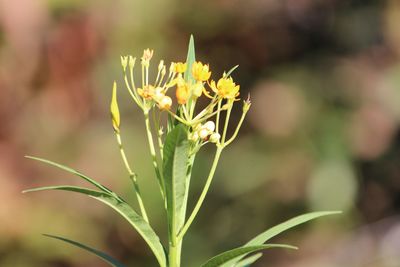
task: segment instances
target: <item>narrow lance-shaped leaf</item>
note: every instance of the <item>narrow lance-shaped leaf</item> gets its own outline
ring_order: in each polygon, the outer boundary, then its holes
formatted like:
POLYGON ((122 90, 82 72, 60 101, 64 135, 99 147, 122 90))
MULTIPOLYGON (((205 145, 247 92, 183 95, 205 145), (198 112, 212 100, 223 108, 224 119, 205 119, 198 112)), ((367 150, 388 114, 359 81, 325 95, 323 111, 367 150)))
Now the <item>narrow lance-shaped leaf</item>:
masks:
POLYGON ((38 161, 66 171, 79 177, 90 183, 104 192, 110 193, 115 195, 112 191, 103 185, 99 183, 93 179, 71 168, 55 162, 45 159, 37 157, 31 156, 25 156, 26 158, 38 161))
MULTIPOLYGON (((285 222, 275 226, 258 235, 243 246, 243 247, 254 246, 263 244, 273 237, 287 230, 296 226, 317 218, 324 216, 342 213, 339 211, 322 211, 320 212, 314 212, 301 215, 291 219, 285 222)), ((230 267, 232 266, 242 259, 244 255, 241 257, 239 257, 221 266, 223 267, 230 267)))
POLYGON ((100 201, 109 206, 119 213, 123 217, 131 224, 147 243, 157 259, 161 267, 167 267, 166 259, 164 249, 160 242, 159 238, 149 224, 139 215, 125 202, 120 199, 122 198, 115 198, 115 197, 103 192, 97 191, 91 189, 74 186, 52 186, 36 188, 23 191, 24 193, 37 191, 52 190, 57 190, 70 191, 79 193, 84 194, 95 199, 100 201))
POLYGON ((192 34, 190 37, 188 48, 186 63, 187 64, 187 68, 185 72, 184 77, 185 81, 188 82, 194 83, 194 80, 192 74, 192 66, 195 61, 195 53, 194 38, 192 34))
POLYGON ((103 261, 107 262, 110 266, 117 267, 125 267, 124 265, 117 260, 103 252, 83 244, 79 242, 58 236, 46 234, 44 234, 44 236, 63 241, 72 245, 78 247, 91 253, 102 259, 103 261))
POLYGON ((236 264, 234 267, 249 267, 249 266, 260 258, 261 258, 263 254, 262 253, 258 253, 244 259, 236 264))
POLYGON ((163 152, 164 152, 163 159, 164 163, 163 167, 165 183, 167 202, 168 216, 170 227, 175 227, 175 229, 169 229, 177 231, 177 227, 183 224, 184 217, 178 216, 183 213, 181 211, 184 206, 184 199, 186 188, 186 176, 189 148, 189 144, 187 138, 187 133, 184 125, 178 124, 166 137, 163 152))
POLYGON ((266 245, 252 246, 236 248, 222 253, 212 258, 202 265, 200 266, 203 267, 217 267, 237 257, 251 253, 271 248, 280 248, 293 249, 297 249, 297 247, 281 244, 268 244, 266 245))

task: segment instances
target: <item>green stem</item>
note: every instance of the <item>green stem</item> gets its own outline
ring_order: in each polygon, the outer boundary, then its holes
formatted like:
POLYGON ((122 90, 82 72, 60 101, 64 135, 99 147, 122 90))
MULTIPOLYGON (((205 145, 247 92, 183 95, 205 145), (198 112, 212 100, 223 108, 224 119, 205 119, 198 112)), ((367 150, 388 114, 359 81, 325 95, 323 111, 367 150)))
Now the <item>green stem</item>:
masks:
POLYGON ((203 203, 208 191, 214 176, 223 147, 224 146, 219 146, 216 151, 210 172, 207 179, 206 183, 196 204, 192 212, 187 221, 180 232, 179 233, 177 238, 180 242, 189 228, 199 211, 203 203))
POLYGON ((239 122, 236 128, 234 133, 230 139, 225 143, 225 146, 229 145, 237 136, 240 129, 245 118, 246 114, 246 112, 243 112, 239 122))
POLYGON ((151 129, 149 116, 149 112, 150 111, 146 110, 144 111, 146 130, 148 139, 149 147, 152 159, 153 166, 155 170, 161 193, 163 199, 165 200, 164 191, 165 193, 165 187, 158 163, 152 134, 151 129))
POLYGON ((125 166, 128 172, 130 180, 131 180, 134 186, 134 189, 139 205, 143 219, 147 222, 149 222, 149 221, 143 201, 141 195, 139 185, 137 181, 137 174, 133 172, 130 166, 125 153, 122 143, 121 137, 119 133, 116 133, 116 135, 120 151, 121 156, 123 160, 125 166))

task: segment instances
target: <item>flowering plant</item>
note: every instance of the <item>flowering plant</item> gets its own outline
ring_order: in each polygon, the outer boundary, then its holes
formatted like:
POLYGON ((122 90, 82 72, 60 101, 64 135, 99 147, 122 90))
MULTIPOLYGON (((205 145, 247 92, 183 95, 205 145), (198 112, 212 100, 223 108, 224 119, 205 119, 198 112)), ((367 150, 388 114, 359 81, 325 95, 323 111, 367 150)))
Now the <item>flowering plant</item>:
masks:
MULTIPOLYGON (((148 49, 144 51, 140 61, 141 71, 141 84, 136 84, 134 79, 135 57, 122 55, 121 60, 125 84, 134 103, 143 111, 146 130, 152 162, 166 213, 168 233, 167 248, 164 247, 159 237, 152 228, 141 193, 137 174, 132 169, 125 153, 121 135, 121 122, 117 98, 117 85, 114 81, 110 107, 112 123, 124 165, 133 184, 134 193, 137 199, 140 212, 131 207, 126 201, 110 189, 78 171, 51 161, 35 157, 28 157, 54 166, 76 175, 94 186, 97 190, 74 186, 54 186, 35 188, 23 192, 50 190, 62 190, 75 192, 87 195, 111 207, 130 223, 146 242, 161 267, 181 267, 182 242, 203 203, 214 176, 222 151, 235 140, 251 104, 249 98, 243 101, 241 117, 232 135, 228 137, 228 127, 233 106, 239 102, 240 86, 235 83, 231 75, 237 66, 225 73, 216 81, 212 79, 209 65, 195 60, 195 55, 193 37, 190 38, 186 62, 171 63, 168 68, 161 59, 156 78, 152 82, 149 73, 153 51, 148 49), (186 216, 192 170, 197 152, 206 144, 213 144, 215 148, 215 155, 203 189, 192 211, 186 216), (200 97, 209 98, 208 104, 199 111, 197 103, 200 97), (175 98, 170 96, 171 91, 175 92, 175 98)), ((227 267, 249 266, 261 256, 260 251, 269 248, 279 248, 296 249, 296 247, 284 244, 265 244, 269 239, 295 226, 319 217, 336 213, 338 212, 314 212, 299 216, 265 231, 243 245, 220 254, 208 260, 201 266, 206 267, 222 266, 227 267), (259 254, 250 255, 255 252, 259 254)), ((125 266, 107 254, 72 240, 52 235, 47 236, 61 240, 84 249, 96 255, 113 266, 120 267, 125 266)))

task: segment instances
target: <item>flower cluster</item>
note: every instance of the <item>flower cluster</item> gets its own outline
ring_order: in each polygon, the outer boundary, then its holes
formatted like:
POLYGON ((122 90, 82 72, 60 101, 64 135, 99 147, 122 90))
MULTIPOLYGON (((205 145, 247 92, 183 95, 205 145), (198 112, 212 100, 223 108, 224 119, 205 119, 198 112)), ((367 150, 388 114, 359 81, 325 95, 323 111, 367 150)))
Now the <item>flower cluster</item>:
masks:
MULTIPOLYGON (((141 83, 137 85, 134 80, 134 68, 136 59, 131 56, 122 56, 121 60, 124 76, 125 83, 132 98, 143 111, 146 116, 151 110, 158 110, 158 113, 165 112, 172 118, 183 124, 188 126, 188 139, 196 145, 201 145, 210 142, 220 145, 226 145, 233 141, 250 106, 250 100, 244 101, 242 117, 233 136, 229 139, 225 138, 231 111, 234 104, 238 99, 240 92, 240 86, 236 84, 230 74, 235 68, 216 80, 211 78, 212 73, 208 64, 204 64, 200 61, 188 62, 173 62, 169 65, 168 70, 163 60, 158 63, 158 71, 155 79, 151 81, 149 73, 152 58, 154 53, 153 50, 145 49, 141 60, 141 83), (210 100, 207 106, 199 111, 197 111, 196 106, 198 99, 203 96, 210 100), (222 112, 226 112, 225 122, 222 122, 222 112), (220 124, 224 125, 220 132, 220 124)), ((157 132, 163 133, 160 123, 156 122, 157 132)))

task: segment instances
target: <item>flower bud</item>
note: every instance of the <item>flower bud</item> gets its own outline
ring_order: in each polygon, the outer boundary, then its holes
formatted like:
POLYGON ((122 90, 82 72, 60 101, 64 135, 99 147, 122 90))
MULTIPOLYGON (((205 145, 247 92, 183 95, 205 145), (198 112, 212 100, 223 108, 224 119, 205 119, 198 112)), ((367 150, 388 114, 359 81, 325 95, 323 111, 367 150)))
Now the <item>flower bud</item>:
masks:
POLYGON ((128 64, 128 56, 121 56, 121 63, 124 73, 128 64))
POLYGON ((207 131, 212 132, 215 130, 215 123, 212 121, 208 121, 203 125, 202 129, 203 128, 207 129, 207 131))
POLYGON ((158 66, 158 71, 161 71, 163 69, 164 65, 164 61, 162 60, 161 60, 158 66))
POLYGON ((197 142, 199 139, 199 134, 196 132, 194 132, 189 135, 189 139, 194 142, 197 142))
POLYGON ((214 133, 212 134, 211 134, 209 139, 210 141, 210 142, 214 143, 218 143, 220 139, 220 137, 221 137, 219 133, 214 133))
POLYGON ((159 102, 158 103, 158 104, 160 108, 160 109, 165 110, 169 110, 172 105, 172 99, 168 96, 163 96, 159 102))
POLYGON ((117 101, 117 86, 115 81, 114 81, 112 93, 111 103, 110 106, 110 110, 112 121, 113 127, 116 133, 119 133, 120 120, 120 116, 119 109, 117 101))
POLYGON ((202 83, 200 82, 197 83, 192 86, 192 95, 196 97, 200 97, 202 94, 202 92, 204 87, 202 83))
POLYGON ((129 56, 129 68, 132 69, 133 69, 136 61, 136 58, 132 57, 133 56, 129 56))
POLYGON ((247 113, 250 108, 251 105, 250 96, 249 94, 247 100, 246 99, 243 103, 243 113, 247 113))
POLYGON ((198 132, 198 134, 200 137, 200 138, 204 140, 208 138, 207 137, 209 136, 209 131, 207 129, 203 128, 198 132))

